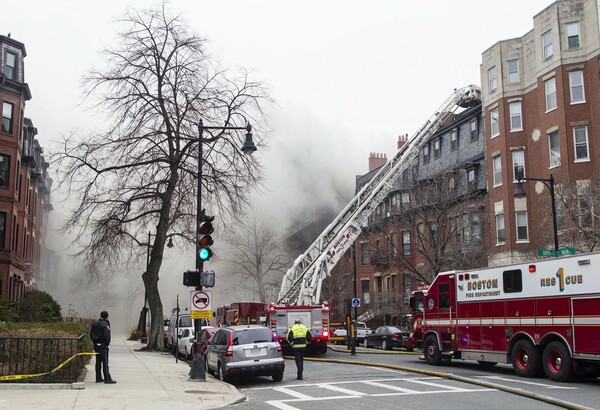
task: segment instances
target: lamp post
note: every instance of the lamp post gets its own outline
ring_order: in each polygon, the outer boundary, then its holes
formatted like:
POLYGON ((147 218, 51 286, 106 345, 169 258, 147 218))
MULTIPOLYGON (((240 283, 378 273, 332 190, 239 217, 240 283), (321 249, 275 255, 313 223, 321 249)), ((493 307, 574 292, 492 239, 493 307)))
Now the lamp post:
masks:
POLYGON ((517 185, 515 191, 514 196, 518 198, 526 197, 526 193, 524 190, 521 182, 529 180, 534 181, 539 181, 543 183, 550 191, 552 206, 553 229, 554 237, 554 244, 555 256, 559 256, 559 248, 558 235, 557 222, 555 198, 555 181, 553 176, 551 173, 550 178, 546 179, 538 178, 524 178, 523 166, 517 166, 515 172, 515 176, 517 181, 517 185))
MULTIPOLYGON (((203 262, 198 255, 200 249, 200 245, 198 239, 200 236, 199 227, 203 219, 201 193, 202 191, 202 174, 203 136, 204 130, 246 130, 246 139, 243 146, 239 149, 246 155, 250 155, 257 150, 252 138, 252 127, 248 122, 245 127, 231 126, 205 126, 201 118, 198 123, 198 132, 199 136, 198 147, 198 157, 197 170, 198 174, 197 181, 197 212, 196 216, 197 227, 196 234, 197 238, 196 243, 196 270, 201 273, 203 270, 203 262)), ((196 354, 193 359, 190 372, 190 379, 205 379, 204 361, 196 354)), ((201 331, 201 319, 194 319, 195 336, 198 337, 201 331)), ((195 290, 202 290, 202 286, 196 286, 195 290)))
MULTIPOLYGON (((144 298, 144 306, 142 310, 142 318, 141 322, 142 326, 142 334, 140 342, 143 343, 147 343, 147 317, 148 309, 147 304, 148 300, 147 297, 147 293, 145 293, 144 298)), ((150 262, 150 251, 151 247, 150 243, 151 239, 151 233, 149 230, 148 235, 147 260, 146 271, 148 271, 150 262)), ((167 245, 168 249, 174 247, 171 236, 169 236, 167 245)))

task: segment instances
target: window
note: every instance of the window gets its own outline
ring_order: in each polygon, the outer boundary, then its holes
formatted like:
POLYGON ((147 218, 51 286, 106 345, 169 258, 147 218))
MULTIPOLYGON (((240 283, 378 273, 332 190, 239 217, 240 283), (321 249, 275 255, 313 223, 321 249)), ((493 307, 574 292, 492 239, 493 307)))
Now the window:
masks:
POLYGON ((578 21, 576 22, 568 23, 566 24, 567 40, 569 50, 574 49, 578 49, 580 46, 580 26, 578 21))
POLYGON ((361 289, 362 293, 363 301, 366 305, 370 303, 370 283, 369 279, 361 279, 361 289))
POLYGON ((397 244, 398 246, 397 239, 397 234, 396 232, 392 232, 391 234, 392 250, 392 255, 393 257, 397 256, 397 244))
POLYGON ((410 194, 407 192, 402 192, 401 197, 401 201, 403 205, 411 203, 410 202, 410 194))
POLYGON ((543 34, 542 33, 542 38, 543 56, 544 60, 551 58, 553 55, 553 51, 552 32, 553 31, 549 30, 548 31, 543 34))
POLYGON ((476 179, 476 175, 475 168, 471 168, 467 170, 467 179, 468 183, 474 183, 476 179))
POLYGON ((585 97, 583 79, 583 70, 570 71, 569 74, 570 92, 571 98, 571 103, 585 102, 585 97))
POLYGON ((3 103, 2 120, 2 132, 12 134, 13 126, 12 128, 13 118, 13 113, 14 105, 10 103, 6 102, 3 103))
POLYGON ((556 167, 561 165, 561 158, 560 149, 559 134, 557 130, 548 134, 549 152, 550 168, 556 167))
POLYGON ((521 102, 519 101, 509 103, 509 104, 511 131, 523 131, 522 123, 521 102))
POLYGON ((458 131, 457 129, 453 129, 451 133, 451 150, 456 150, 458 147, 458 131))
POLYGON ((527 213, 524 211, 516 212, 517 242, 528 241, 528 234, 527 213))
POLYGON ((450 299, 449 284, 447 283, 440 283, 438 287, 438 291, 439 299, 438 301, 440 310, 441 309, 449 309, 450 307, 450 299))
POLYGON ((369 265, 369 243, 361 243, 361 257, 362 265, 369 265))
POLYGON ((425 164, 429 163, 430 157, 429 148, 429 144, 425 144, 423 148, 423 158, 424 164, 425 164))
POLYGON ((517 182, 517 167, 522 167, 522 174, 523 173, 522 177, 525 177, 524 172, 525 168, 524 163, 524 151, 514 151, 512 152, 513 170, 513 182, 517 182))
POLYGON ((441 153, 441 140, 442 139, 438 138, 434 141, 433 147, 434 151, 434 158, 439 158, 441 153))
POLYGON ((499 119, 498 112, 498 108, 494 108, 490 110, 491 126, 491 134, 492 138, 497 136, 500 134, 499 119))
POLYGON ((471 141, 475 141, 478 139, 477 124, 477 119, 474 119, 470 121, 470 133, 471 141))
POLYGON ((402 242, 403 256, 410 256, 411 254, 411 249, 410 245, 411 243, 410 232, 408 231, 403 231, 402 234, 402 242))
POLYGON ((589 195, 584 195, 579 196, 579 209, 580 213, 579 220, 580 226, 581 228, 588 227, 593 227, 594 223, 593 202, 589 195))
POLYGON ((505 238, 504 219, 504 215, 502 214, 498 214, 500 215, 496 215, 496 223, 497 241, 497 245, 505 243, 505 238))
POLYGON ((434 221, 429 223, 430 239, 431 243, 434 244, 436 243, 436 235, 438 227, 437 222, 434 221))
POLYGON ((448 180, 448 187, 451 191, 455 189, 456 185, 456 177, 454 176, 450 176, 448 180))
POLYGON ((518 60, 508 60, 507 63, 509 84, 512 84, 519 83, 520 79, 518 65, 518 60))
POLYGON ((575 151, 575 161, 589 161, 588 139, 587 130, 587 126, 578 126, 573 128, 573 132, 575 151))
POLYGON ((496 187, 502 185, 502 173, 501 156, 497 156, 493 158, 493 186, 496 187))
POLYGON ((9 184, 10 172, 10 157, 6 155, 0 154, 0 188, 7 189, 8 189, 9 184))
POLYGON ((16 54, 11 52, 7 52, 6 55, 6 60, 4 73, 7 78, 15 80, 17 79, 17 65, 16 67, 17 60, 17 56, 16 54))
POLYGON ((4 212, 0 212, 0 249, 4 249, 5 247, 6 224, 6 213, 4 212))
POLYGON ((555 78, 553 77, 545 81, 545 85, 546 107, 546 112, 553 110, 557 108, 557 102, 556 89, 555 78))
POLYGON ((494 92, 497 88, 497 82, 496 67, 494 66, 489 69, 488 70, 489 91, 490 92, 494 92))
POLYGON ((517 293, 522 291, 522 273, 520 269, 513 270, 503 271, 503 289, 505 293, 517 293))
POLYGON ((374 278, 375 282, 375 288, 378 293, 382 293, 383 287, 383 281, 381 276, 379 276, 374 278))
POLYGON ((418 250, 423 251, 425 247, 425 240, 426 242, 425 233, 425 227, 423 223, 419 223, 417 226, 418 244, 417 243, 418 250))

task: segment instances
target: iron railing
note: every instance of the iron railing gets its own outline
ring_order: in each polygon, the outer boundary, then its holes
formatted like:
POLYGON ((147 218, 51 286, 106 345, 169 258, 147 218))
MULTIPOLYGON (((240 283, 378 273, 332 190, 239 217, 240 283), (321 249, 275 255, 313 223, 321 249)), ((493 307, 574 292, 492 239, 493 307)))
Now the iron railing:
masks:
POLYGON ((90 356, 76 354, 84 352, 84 333, 78 337, 74 338, 38 337, 0 337, 0 383, 71 383, 76 381, 90 356))

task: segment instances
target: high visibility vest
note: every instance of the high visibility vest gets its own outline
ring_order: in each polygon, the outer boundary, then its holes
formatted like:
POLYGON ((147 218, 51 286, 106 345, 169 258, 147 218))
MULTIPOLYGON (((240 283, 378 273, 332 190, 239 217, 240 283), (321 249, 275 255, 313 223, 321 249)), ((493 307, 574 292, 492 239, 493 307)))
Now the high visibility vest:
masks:
POLYGON ((306 337, 309 332, 308 328, 302 324, 296 324, 289 330, 287 340, 291 347, 296 349, 305 348, 307 347, 306 337))

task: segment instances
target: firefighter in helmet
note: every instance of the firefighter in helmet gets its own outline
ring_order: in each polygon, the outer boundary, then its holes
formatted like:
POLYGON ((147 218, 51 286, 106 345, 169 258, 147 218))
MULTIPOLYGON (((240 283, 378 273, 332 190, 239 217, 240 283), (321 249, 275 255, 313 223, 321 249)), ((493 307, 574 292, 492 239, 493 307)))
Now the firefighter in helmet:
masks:
POLYGON ((297 380, 302 380, 303 370, 303 359, 307 344, 311 342, 312 336, 309 329, 302 323, 302 319, 297 318, 294 325, 289 329, 286 339, 292 349, 294 356, 297 369, 297 380))

